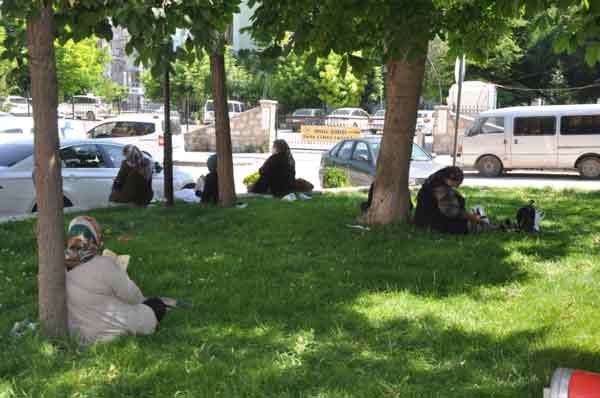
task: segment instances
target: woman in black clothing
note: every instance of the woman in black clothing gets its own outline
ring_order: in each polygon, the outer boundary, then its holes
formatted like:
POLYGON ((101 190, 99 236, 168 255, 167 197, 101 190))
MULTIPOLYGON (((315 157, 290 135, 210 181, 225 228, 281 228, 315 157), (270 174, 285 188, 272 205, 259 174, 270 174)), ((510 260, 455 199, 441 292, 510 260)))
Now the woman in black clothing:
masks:
POLYGON ((256 183, 250 188, 250 192, 262 194, 271 194, 277 197, 282 197, 295 191, 295 162, 288 145, 285 140, 280 139, 274 141, 272 150, 273 154, 268 158, 259 170, 260 177, 256 183))
POLYGON ((125 158, 122 162, 117 176, 114 181, 111 194, 109 198, 110 202, 123 203, 131 203, 137 206, 147 206, 153 198, 152 182, 153 172, 152 161, 144 156, 144 155, 135 145, 126 145, 123 149, 123 154, 125 158))
POLYGON ((463 183, 464 175, 461 169, 457 167, 446 167, 433 174, 427 179, 418 193, 417 204, 414 221, 416 225, 423 227, 427 227, 438 232, 453 234, 466 234, 475 230, 480 221, 480 217, 478 214, 469 212, 465 209, 465 199, 456 189, 463 183))

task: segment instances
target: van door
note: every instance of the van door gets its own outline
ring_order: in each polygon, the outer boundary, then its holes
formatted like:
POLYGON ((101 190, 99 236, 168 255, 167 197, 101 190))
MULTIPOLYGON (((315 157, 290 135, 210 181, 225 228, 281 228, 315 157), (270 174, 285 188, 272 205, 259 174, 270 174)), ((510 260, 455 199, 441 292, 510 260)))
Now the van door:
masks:
POLYGON ((511 168, 557 168, 557 136, 556 132, 557 120, 555 116, 526 116, 524 117, 515 117, 513 120, 512 136, 510 137, 511 153, 511 168))
POLYGON ((507 141, 505 134, 505 117, 501 116, 494 116, 484 117, 482 116, 467 133, 462 142, 462 154, 461 154, 463 166, 468 167, 475 167, 478 159, 485 155, 493 155, 500 159, 504 167, 510 167, 510 159, 507 141))

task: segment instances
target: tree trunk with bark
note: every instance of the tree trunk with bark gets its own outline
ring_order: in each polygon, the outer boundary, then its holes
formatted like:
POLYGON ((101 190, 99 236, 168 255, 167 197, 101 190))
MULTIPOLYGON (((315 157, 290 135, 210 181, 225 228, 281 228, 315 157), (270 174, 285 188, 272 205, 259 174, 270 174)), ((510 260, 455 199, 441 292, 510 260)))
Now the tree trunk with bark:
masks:
POLYGON ((164 76, 164 130, 163 134, 164 154, 164 191, 166 202, 166 207, 173 207, 174 203, 173 180, 173 162, 172 139, 171 116, 171 108, 170 110, 171 98, 170 75, 169 67, 167 67, 164 76))
POLYGON ((43 332, 50 337, 61 337, 67 335, 67 317, 64 251, 64 228, 62 178, 60 164, 57 113, 58 99, 56 70, 54 48, 55 28, 52 1, 45 1, 39 13, 29 18, 27 22, 27 35, 30 63, 34 124, 36 132, 34 139, 34 150, 35 164, 34 178, 36 193, 38 220, 37 219, 39 316, 43 332))
POLYGON ((210 56, 210 60, 212 80, 212 89, 214 105, 215 119, 216 143, 218 161, 217 174, 218 174, 219 204, 222 207, 232 207, 236 201, 232 154, 232 148, 226 84, 225 64, 223 50, 223 46, 219 51, 214 51, 210 56))
POLYGON ((362 217, 361 221, 368 224, 386 224, 409 221, 409 175, 413 141, 415 130, 418 107, 425 67, 426 56, 414 59, 390 60, 387 65, 386 89, 387 93, 384 131, 377 166, 372 205, 367 213, 362 217))

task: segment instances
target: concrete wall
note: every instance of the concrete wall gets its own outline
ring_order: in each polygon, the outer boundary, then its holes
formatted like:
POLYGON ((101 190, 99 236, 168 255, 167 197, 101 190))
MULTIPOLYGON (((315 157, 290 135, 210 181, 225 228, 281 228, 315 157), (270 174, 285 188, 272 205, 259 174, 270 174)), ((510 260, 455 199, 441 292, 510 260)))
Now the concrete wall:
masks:
MULTIPOLYGON (((256 152, 268 152, 275 137, 276 127, 276 117, 277 101, 260 100, 260 106, 247 111, 235 117, 230 119, 232 146, 233 153, 256 152)), ((216 151, 216 138, 214 125, 207 125, 191 131, 185 134, 185 147, 186 151, 197 152, 212 152, 216 151)))
MULTIPOLYGON (((456 114, 450 111, 447 106, 439 106, 435 108, 435 119, 433 131, 433 151, 437 154, 451 154, 453 150, 455 132, 456 118, 456 114)), ((473 124, 475 117, 474 115, 461 115, 459 120, 458 137, 464 135, 465 131, 470 128, 473 124)))

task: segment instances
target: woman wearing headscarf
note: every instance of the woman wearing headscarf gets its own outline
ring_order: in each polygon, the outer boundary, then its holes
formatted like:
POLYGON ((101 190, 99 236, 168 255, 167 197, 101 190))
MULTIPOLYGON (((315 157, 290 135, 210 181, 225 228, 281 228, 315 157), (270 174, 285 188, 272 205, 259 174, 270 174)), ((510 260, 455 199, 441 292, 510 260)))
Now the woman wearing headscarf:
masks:
POLYGON ((168 306, 176 306, 176 300, 165 298, 145 298, 141 291, 129 277, 125 269, 118 265, 113 257, 100 256, 102 241, 101 228, 94 218, 79 215, 69 223, 67 248, 65 252, 66 280, 69 331, 72 336, 78 338, 83 345, 99 341, 108 341, 123 335, 145 335, 153 333, 166 312, 168 306))
POLYGON ((294 192, 295 188, 295 161, 291 153, 289 146, 285 140, 279 139, 274 141, 272 149, 272 154, 265 162, 259 170, 260 177, 256 183, 250 188, 250 192, 254 193, 267 194, 269 193, 277 197, 283 197, 290 193, 294 192))
POLYGON ((113 202, 122 203, 132 203, 138 206, 147 206, 153 198, 152 183, 153 172, 152 161, 144 156, 142 152, 135 145, 126 145, 123 150, 123 155, 125 158, 122 163, 118 174, 114 181, 111 194, 109 200, 113 202))
POLYGON ((209 172, 204 179, 204 185, 202 191, 198 192, 200 197, 201 197, 202 203, 206 203, 217 204, 219 199, 218 188, 218 177, 217 170, 218 162, 217 155, 213 153, 207 160, 207 165, 209 172))
POLYGON ((431 175, 425 182, 418 193, 416 210, 414 221, 416 225, 423 227, 427 227, 438 232, 454 234, 466 234, 474 230, 480 221, 480 216, 475 213, 468 212, 465 207, 465 199, 456 189, 463 183, 464 175, 460 168, 451 166, 442 169, 431 175))

